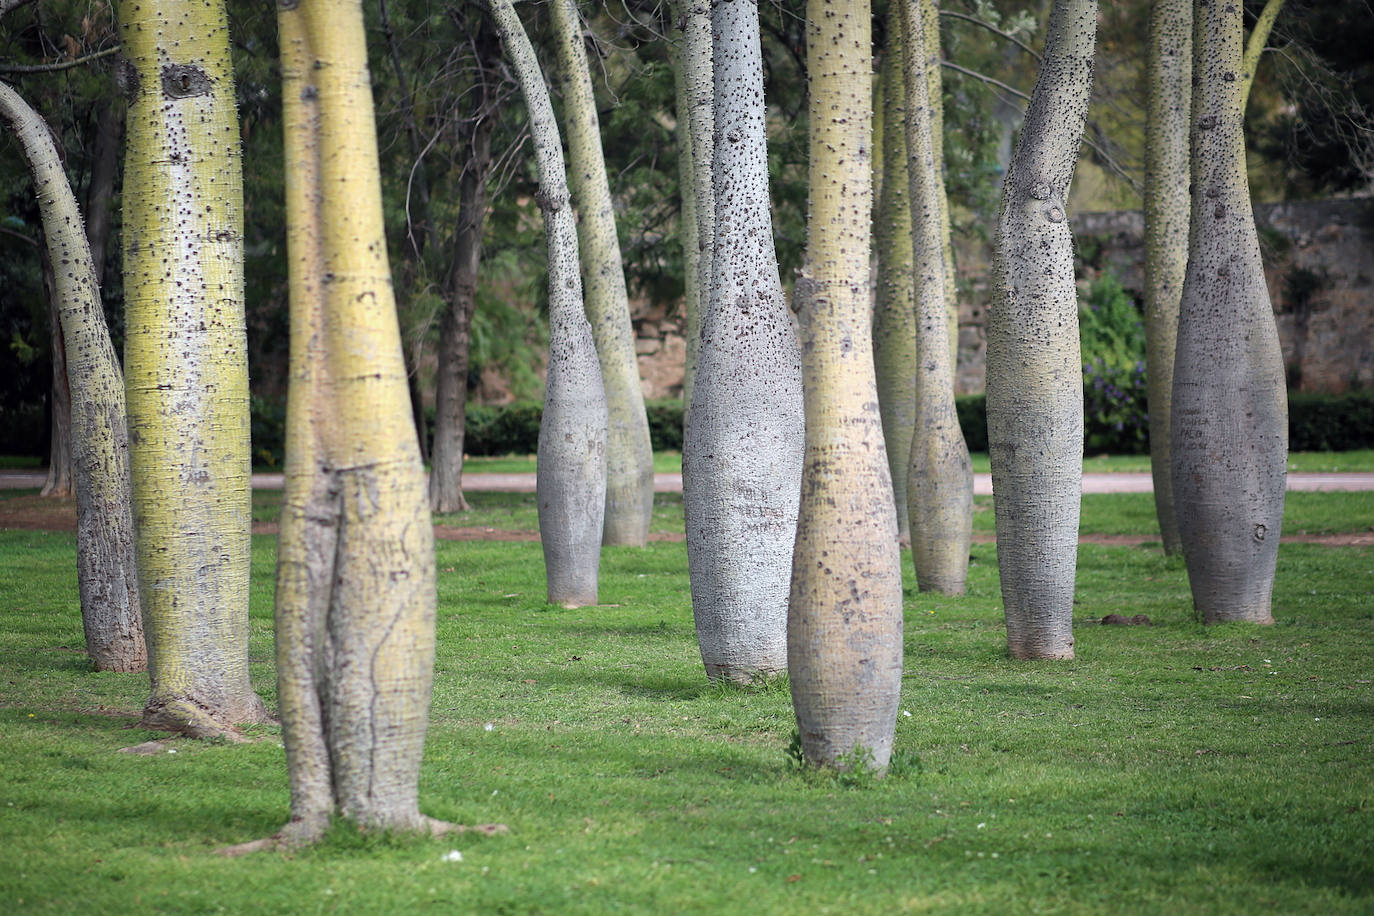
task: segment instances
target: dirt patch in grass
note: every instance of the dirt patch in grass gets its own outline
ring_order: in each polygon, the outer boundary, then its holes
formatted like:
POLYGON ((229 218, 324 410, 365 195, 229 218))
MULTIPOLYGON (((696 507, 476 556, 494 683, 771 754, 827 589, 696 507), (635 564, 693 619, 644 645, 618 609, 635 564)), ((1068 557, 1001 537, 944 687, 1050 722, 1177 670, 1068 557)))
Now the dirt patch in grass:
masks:
MULTIPOLYGON (((44 498, 34 495, 11 497, 0 502, 0 528, 74 532, 76 527, 75 500, 44 498)), ((536 531, 475 527, 435 525, 435 537, 441 540, 462 541, 536 542, 540 539, 536 531)), ((1324 534, 1285 534, 1281 540, 1290 543, 1310 543, 1336 547, 1374 547, 1374 531, 1324 534)), ((1085 534, 1080 536, 1079 543, 1109 546, 1134 546, 1159 541, 1158 535, 1140 534, 1085 534)), ((280 530, 276 522, 255 522, 252 527, 253 534, 274 535, 280 530)), ((652 542, 679 542, 685 540, 682 533, 658 532, 648 535, 652 542)), ((993 534, 979 531, 972 539, 977 543, 994 543, 993 534)))

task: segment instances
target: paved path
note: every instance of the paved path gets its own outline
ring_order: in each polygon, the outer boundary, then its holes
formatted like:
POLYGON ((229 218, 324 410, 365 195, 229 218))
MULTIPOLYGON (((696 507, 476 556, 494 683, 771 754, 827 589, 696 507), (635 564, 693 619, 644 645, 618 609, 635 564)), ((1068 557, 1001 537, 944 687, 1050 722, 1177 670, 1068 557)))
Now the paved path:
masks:
MULTIPOLYGON (((1374 491, 1374 472, 1343 472, 1339 473, 1289 472, 1286 487, 1291 491, 1374 491)), ((1083 493, 1152 493, 1152 482, 1150 473, 1122 472, 1118 473, 1085 473, 1083 479, 1083 493)), ((534 492, 536 475, 529 473, 490 474, 485 473, 468 473, 463 476, 464 491, 534 492)), ((45 472, 2 470, 0 474, 0 489, 41 488, 45 478, 45 472)), ((660 473, 655 475, 655 491, 660 492, 682 492, 681 473, 660 473)), ((254 473, 252 486, 259 489, 282 489, 283 474, 254 473)), ((992 492, 990 474, 976 474, 975 479, 975 494, 986 495, 992 492)))

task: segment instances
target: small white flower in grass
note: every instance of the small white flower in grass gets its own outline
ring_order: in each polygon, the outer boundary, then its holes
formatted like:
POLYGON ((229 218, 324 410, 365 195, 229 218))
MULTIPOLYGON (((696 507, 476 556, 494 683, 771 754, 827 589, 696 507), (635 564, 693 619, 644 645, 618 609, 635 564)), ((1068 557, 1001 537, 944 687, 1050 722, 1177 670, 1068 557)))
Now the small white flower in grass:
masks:
POLYGON ((748 873, 753 874, 757 872, 757 868, 752 866, 748 868, 748 873))
POLYGON ((908 710, 902 710, 902 715, 905 717, 910 718, 913 714, 908 710))
POLYGON ((985 822, 980 822, 979 824, 978 822, 976 829, 983 829, 987 826, 985 822))
POLYGON ((494 724, 489 722, 484 725, 484 730, 487 732, 491 732, 494 728, 494 724))
POLYGON ((991 858, 995 858, 993 859, 999 858, 999 853, 995 852, 991 853, 991 858))
POLYGON ((168 750, 168 754, 176 754, 177 750, 173 748, 169 748, 168 750))
POLYGON ((458 849, 453 849, 442 856, 441 861, 450 862, 460 862, 464 860, 462 854, 458 849))

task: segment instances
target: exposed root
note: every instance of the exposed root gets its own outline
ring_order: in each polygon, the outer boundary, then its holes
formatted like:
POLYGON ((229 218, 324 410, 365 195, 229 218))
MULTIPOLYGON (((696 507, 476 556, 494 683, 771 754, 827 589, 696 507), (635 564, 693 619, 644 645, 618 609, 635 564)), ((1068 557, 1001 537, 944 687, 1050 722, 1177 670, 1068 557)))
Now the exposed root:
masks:
POLYGON ((217 849, 215 854, 227 857, 238 857, 261 851, 287 851, 307 846, 319 841, 329 829, 331 818, 327 813, 313 816, 296 818, 290 821, 274 835, 264 838, 217 849))
MULTIPOLYGON (((139 727, 156 730, 173 732, 184 737, 202 739, 220 739, 235 743, 240 743, 247 740, 235 727, 220 720, 208 709, 187 698, 179 697, 155 697, 149 701, 143 712, 139 727)), ((261 716, 253 716, 244 724, 256 724, 272 721, 263 707, 261 716)))
POLYGON ((490 824, 468 825, 453 823, 425 817, 426 827, 430 835, 436 837, 455 834, 476 833, 486 836, 492 836, 510 833, 507 825, 494 823, 490 824))

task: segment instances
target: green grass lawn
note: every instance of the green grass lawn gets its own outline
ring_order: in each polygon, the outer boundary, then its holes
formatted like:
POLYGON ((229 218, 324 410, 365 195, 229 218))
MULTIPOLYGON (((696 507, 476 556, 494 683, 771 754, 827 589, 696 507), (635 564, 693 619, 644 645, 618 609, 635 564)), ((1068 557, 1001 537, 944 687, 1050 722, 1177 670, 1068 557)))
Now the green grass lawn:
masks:
MULTIPOLYGON (((82 655, 71 535, 0 530, 0 913, 728 912, 1370 913, 1374 908, 1374 551, 1300 544, 1281 545, 1273 627, 1203 627, 1193 621, 1183 565, 1150 546, 1080 548, 1075 621, 1078 659, 1063 663, 1014 662, 1005 656, 993 545, 976 544, 966 598, 906 594, 906 663, 896 748, 905 770, 882 781, 798 772, 786 754, 794 724, 785 686, 748 690, 708 686, 696 650, 682 543, 604 550, 600 607, 566 611, 546 605, 538 543, 439 542, 438 659, 420 802, 427 814, 466 823, 506 822, 508 836, 429 839, 365 836, 342 824, 317 849, 224 860, 214 849, 273 833, 287 817, 288 793, 279 728, 258 728, 244 745, 175 741, 153 758, 115 752, 157 736, 130 726, 147 694, 146 676, 90 673, 82 655), (1100 627, 1093 622, 1108 613, 1149 614, 1154 627, 1100 627)), ((254 685, 275 706, 271 613, 275 539, 254 537, 251 643, 254 685)), ((1290 494, 1288 524, 1369 526, 1374 508, 1346 494, 1290 494)), ((1153 509, 1124 495, 1085 498, 1084 526, 1147 532, 1153 509)), ((491 519, 527 512, 522 496, 473 494, 491 519)), ((680 526, 680 499, 661 497, 656 524, 680 526)))

